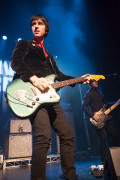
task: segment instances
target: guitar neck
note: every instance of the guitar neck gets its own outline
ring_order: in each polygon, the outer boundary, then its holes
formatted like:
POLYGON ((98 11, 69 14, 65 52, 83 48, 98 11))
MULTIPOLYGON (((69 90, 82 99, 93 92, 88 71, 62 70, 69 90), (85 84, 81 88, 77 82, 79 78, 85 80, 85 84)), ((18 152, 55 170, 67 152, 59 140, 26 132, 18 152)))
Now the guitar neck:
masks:
POLYGON ((85 77, 79 77, 81 78, 76 78, 67 80, 54 83, 51 84, 51 85, 54 89, 58 89, 69 85, 80 83, 84 81, 85 79, 85 77))
POLYGON ((104 112, 106 115, 108 114, 120 104, 120 100, 117 101, 117 102, 104 112))

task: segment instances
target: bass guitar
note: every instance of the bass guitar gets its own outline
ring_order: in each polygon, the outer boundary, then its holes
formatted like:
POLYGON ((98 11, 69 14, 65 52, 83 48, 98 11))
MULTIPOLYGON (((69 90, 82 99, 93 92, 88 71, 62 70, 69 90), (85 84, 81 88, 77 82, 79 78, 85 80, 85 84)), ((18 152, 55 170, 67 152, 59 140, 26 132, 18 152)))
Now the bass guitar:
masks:
MULTIPOLYGON (((20 79, 17 79, 13 81, 7 86, 6 95, 6 99, 8 103, 9 107, 10 107, 14 114, 20 117, 26 117, 32 115, 37 109, 41 104, 46 103, 50 103, 59 102, 60 100, 60 96, 56 93, 56 89, 59 89, 65 86, 66 86, 83 82, 86 78, 87 77, 81 77, 63 81, 58 82, 54 82, 56 77, 57 76, 53 74, 45 77, 50 83, 50 87, 46 91, 42 92, 37 88, 33 86, 30 82, 24 82, 20 79)), ((91 78, 96 80, 97 81, 100 79, 104 79, 106 78, 102 75, 89 75, 91 78)))
POLYGON ((100 121, 96 121, 94 118, 90 118, 90 121, 93 125, 98 127, 99 129, 103 127, 108 119, 109 119, 111 118, 107 115, 120 104, 120 98, 116 103, 106 110, 105 111, 105 107, 104 107, 97 112, 94 114, 96 114, 100 117, 100 121))

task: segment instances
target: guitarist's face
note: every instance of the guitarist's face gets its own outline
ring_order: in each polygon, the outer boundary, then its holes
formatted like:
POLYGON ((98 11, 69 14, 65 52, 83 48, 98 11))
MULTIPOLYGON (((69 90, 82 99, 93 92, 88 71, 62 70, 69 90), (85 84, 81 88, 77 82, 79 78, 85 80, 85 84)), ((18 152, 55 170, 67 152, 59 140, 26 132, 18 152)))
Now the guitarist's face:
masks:
POLYGON ((98 87, 98 81, 93 81, 92 84, 93 87, 98 87))
POLYGON ((45 29, 45 25, 41 19, 37 19, 39 20, 34 20, 32 23, 31 27, 34 37, 44 38, 46 32, 45 29))

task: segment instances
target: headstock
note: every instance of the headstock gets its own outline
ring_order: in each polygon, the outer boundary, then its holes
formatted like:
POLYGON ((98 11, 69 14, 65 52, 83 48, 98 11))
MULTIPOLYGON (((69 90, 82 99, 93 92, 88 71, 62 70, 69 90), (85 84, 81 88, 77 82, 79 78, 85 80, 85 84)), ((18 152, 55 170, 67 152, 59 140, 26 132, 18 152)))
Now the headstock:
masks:
POLYGON ((91 78, 97 81, 101 79, 105 79, 105 76, 101 75, 90 75, 91 78))

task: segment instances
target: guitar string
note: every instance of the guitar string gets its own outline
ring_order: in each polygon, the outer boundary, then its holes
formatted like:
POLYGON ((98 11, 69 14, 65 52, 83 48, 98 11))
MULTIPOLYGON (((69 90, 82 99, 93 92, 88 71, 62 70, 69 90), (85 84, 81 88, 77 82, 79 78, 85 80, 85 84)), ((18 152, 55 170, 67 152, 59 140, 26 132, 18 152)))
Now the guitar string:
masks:
MULTIPOLYGON (((68 85, 73 84, 77 83, 76 84, 80 82, 79 78, 74 78, 76 79, 72 79, 68 80, 55 83, 54 82, 51 86, 55 88, 59 88, 64 86, 63 85, 67 86, 68 85), (71 83, 68 83, 68 81, 71 81, 71 83)), ((83 78, 82 78, 83 80, 85 79, 83 78)))
MULTIPOLYGON (((86 78, 84 77, 79 77, 81 78, 77 78, 63 81, 55 83, 54 82, 51 86, 55 88, 62 87, 64 85, 68 85, 76 83, 76 84, 81 82, 86 78), (71 81, 71 83, 67 83, 70 82, 71 81)), ((103 75, 90 75, 92 79, 98 80, 103 77, 101 76, 103 75)))

